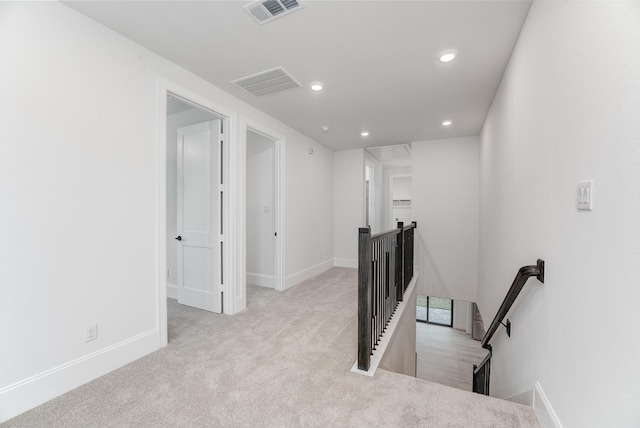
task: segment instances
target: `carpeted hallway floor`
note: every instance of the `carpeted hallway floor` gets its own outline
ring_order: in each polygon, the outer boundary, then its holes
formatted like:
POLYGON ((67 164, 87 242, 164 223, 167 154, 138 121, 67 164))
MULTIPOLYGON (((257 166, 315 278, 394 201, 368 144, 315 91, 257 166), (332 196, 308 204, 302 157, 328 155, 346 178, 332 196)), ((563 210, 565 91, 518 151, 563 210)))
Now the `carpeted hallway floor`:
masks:
POLYGON ((51 401, 5 423, 4 427, 339 427, 539 427, 533 411, 528 407, 381 370, 372 378, 349 372, 356 355, 357 270, 336 268, 284 292, 254 287, 248 290, 248 310, 235 316, 217 315, 169 302, 169 346, 51 401))

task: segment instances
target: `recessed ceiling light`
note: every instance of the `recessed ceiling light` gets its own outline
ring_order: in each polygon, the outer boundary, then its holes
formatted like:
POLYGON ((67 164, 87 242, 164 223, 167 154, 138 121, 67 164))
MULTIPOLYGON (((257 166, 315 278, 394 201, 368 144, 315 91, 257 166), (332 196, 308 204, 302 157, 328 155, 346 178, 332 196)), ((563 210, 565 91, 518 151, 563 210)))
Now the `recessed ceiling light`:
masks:
POLYGON ((314 82, 310 84, 310 88, 314 91, 320 91, 324 88, 324 84, 320 82, 314 82))
POLYGON ((442 122, 442 125, 445 126, 449 126, 453 123, 452 122, 451 120, 446 120, 442 122))
POLYGON ((449 50, 441 53, 439 57, 439 61, 445 63, 452 61, 456 58, 457 54, 457 52, 453 50, 449 50))
POLYGON ((365 137, 369 136, 369 132, 367 131, 362 131, 360 135, 364 137, 365 137))

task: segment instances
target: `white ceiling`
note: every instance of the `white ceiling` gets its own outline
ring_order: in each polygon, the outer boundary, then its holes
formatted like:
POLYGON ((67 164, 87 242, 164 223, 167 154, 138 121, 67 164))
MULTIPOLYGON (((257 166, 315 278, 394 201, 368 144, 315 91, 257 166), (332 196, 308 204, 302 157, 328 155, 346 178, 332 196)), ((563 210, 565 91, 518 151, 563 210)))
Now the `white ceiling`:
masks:
POLYGON ((73 8, 198 75, 217 86, 334 150, 391 145, 433 139, 478 134, 491 103, 530 5, 529 1, 305 1, 303 9, 260 26, 244 9, 245 1, 65 1, 73 8), (233 80, 280 66, 287 70, 304 87, 262 98, 255 98, 232 84, 233 80), (448 49, 457 49, 459 57, 447 65, 438 61, 438 53, 448 49), (325 90, 315 94, 307 86, 314 81, 324 82, 325 90), (453 120, 453 125, 444 128, 440 123, 447 118, 453 120), (371 133, 369 137, 361 137, 360 132, 365 129, 371 133), (330 126, 329 132, 321 132, 322 125, 330 126))

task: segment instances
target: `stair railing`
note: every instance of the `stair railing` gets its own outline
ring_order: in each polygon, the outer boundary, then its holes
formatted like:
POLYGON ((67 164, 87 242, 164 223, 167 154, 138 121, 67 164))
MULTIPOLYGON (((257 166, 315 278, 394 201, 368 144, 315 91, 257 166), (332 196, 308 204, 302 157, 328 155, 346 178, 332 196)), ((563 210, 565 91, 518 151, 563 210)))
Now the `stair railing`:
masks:
POLYGON ((406 227, 402 222, 398 222, 398 228, 372 236, 369 228, 359 228, 358 294, 358 369, 368 371, 370 366, 370 358, 396 309, 413 277, 414 249, 414 230, 417 226, 416 221, 406 227))
POLYGON ((507 334, 510 338, 511 328, 511 323, 508 319, 505 325, 503 321, 509 311, 529 278, 535 276, 542 283, 544 283, 545 263, 543 259, 538 259, 536 265, 532 265, 521 267, 518 272, 500 307, 497 312, 489 328, 486 332, 481 342, 482 348, 486 349, 490 352, 479 365, 473 365, 473 391, 485 395, 489 395, 489 382, 490 366, 492 354, 492 348, 490 342, 500 325, 505 326, 507 334))

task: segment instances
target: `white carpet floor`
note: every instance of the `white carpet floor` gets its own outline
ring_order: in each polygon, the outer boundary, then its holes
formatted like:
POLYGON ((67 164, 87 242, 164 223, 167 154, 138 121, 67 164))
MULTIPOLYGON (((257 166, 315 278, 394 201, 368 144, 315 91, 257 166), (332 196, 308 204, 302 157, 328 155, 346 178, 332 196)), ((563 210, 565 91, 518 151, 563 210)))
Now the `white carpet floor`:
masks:
POLYGON ((528 407, 381 370, 372 378, 350 372, 356 353, 357 270, 335 268, 283 293, 250 286, 247 310, 234 316, 218 315, 183 306, 171 301, 169 307, 169 345, 162 349, 6 422, 4 427, 339 427, 539 427, 534 412, 528 407))

